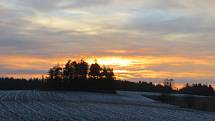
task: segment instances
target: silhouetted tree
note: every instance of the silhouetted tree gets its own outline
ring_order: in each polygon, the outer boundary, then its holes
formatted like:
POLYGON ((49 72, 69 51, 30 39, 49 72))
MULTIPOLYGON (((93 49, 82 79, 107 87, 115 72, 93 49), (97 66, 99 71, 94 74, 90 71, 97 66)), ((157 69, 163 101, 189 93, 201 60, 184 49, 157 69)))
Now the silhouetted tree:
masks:
POLYGON ((69 70, 70 74, 70 79, 78 79, 78 65, 76 61, 73 61, 70 65, 70 72, 69 70))
POLYGON ((57 65, 53 67, 54 75, 54 79, 62 79, 63 76, 62 69, 59 65, 57 65))
POLYGON ((49 78, 51 80, 55 79, 54 78, 54 72, 53 68, 50 68, 48 72, 49 78))
POLYGON ((189 94, 200 95, 205 95, 210 96, 214 95, 214 90, 210 84, 209 86, 202 84, 194 84, 191 86, 186 86, 178 91, 181 93, 189 94))
POLYGON ((71 60, 69 60, 65 65, 64 69, 63 70, 63 78, 66 79, 70 79, 70 75, 71 71, 70 73, 71 68, 70 70, 71 64, 70 66, 71 60))
POLYGON ((53 89, 60 89, 62 86, 62 76, 63 78, 62 68, 58 65, 54 66, 53 68, 49 69, 49 79, 47 80, 47 84, 48 88, 53 89))
POLYGON ((89 70, 89 77, 91 78, 98 79, 100 75, 101 67, 100 68, 99 63, 98 65, 96 61, 93 65, 92 63, 89 70))
POLYGON ((81 79, 87 79, 88 70, 88 66, 89 67, 87 62, 86 62, 82 59, 76 66, 76 70, 78 74, 78 78, 81 79))
POLYGON ((112 68, 107 67, 103 67, 102 70, 102 71, 100 75, 100 76, 105 79, 109 79, 113 80, 114 78, 114 73, 112 68))
POLYGON ((164 81, 164 85, 172 88, 172 84, 174 81, 174 79, 165 79, 164 81))

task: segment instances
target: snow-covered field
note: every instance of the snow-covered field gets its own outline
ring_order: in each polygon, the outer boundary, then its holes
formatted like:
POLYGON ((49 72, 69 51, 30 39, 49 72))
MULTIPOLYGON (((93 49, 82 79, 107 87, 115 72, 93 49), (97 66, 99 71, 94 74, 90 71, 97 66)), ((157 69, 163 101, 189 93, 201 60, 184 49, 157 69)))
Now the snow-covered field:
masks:
POLYGON ((0 121, 12 121, 16 120, 21 121, 60 121, 74 121, 78 120, 83 121, 142 121, 140 120, 147 121, 186 121, 190 120, 195 121, 215 121, 215 113, 209 112, 198 111, 186 109, 179 108, 174 106, 163 104, 141 96, 141 93, 135 92, 119 92, 116 95, 112 94, 92 93, 88 92, 59 92, 37 91, 0 91, 0 121))

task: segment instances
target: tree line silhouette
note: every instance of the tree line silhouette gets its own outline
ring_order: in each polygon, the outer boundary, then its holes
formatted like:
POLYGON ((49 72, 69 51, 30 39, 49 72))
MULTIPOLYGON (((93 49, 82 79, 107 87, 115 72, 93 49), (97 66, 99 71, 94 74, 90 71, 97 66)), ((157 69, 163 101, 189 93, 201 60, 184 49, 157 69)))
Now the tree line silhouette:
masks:
POLYGON ((210 85, 199 84, 195 84, 191 85, 191 86, 187 83, 185 87, 179 90, 179 93, 185 94, 200 95, 210 96, 214 96, 215 94, 213 87, 210 85))
POLYGON ((104 66, 102 67, 96 62, 90 65, 82 59, 79 61, 73 61, 69 60, 64 66, 56 65, 48 70, 48 77, 39 79, 39 78, 26 79, 4 78, 0 78, 0 90, 30 90, 34 89, 39 90, 63 90, 92 91, 103 92, 114 93, 118 90, 133 91, 159 92, 164 93, 181 93, 185 94, 206 95, 211 96, 215 95, 214 90, 211 85, 196 84, 192 85, 187 85, 183 88, 179 90, 172 89, 172 85, 173 79, 164 79, 164 85, 160 84, 156 85, 151 82, 145 82, 141 81, 137 82, 133 82, 120 80, 117 80, 114 73, 113 68, 108 67, 104 66))
MULTIPOLYGON (((123 81, 117 81, 117 88, 118 90, 133 91, 138 91, 151 92, 168 93, 174 93, 187 94, 196 95, 211 96, 215 96, 215 92, 212 86, 211 85, 199 84, 195 84, 189 85, 187 82, 186 86, 178 90, 174 90, 171 85, 172 84, 165 84, 167 80, 165 78, 163 85, 159 84, 156 85, 151 82, 145 82, 141 81, 137 82, 123 81)), ((169 81, 172 81, 172 79, 169 79, 169 81)))
POLYGON ((95 60, 95 63, 90 65, 82 59, 83 60, 77 61, 73 61, 69 60, 62 68, 60 65, 53 66, 55 67, 50 68, 48 72, 49 76, 47 80, 47 87, 48 89, 61 90, 77 90, 96 91, 115 92, 115 78, 114 73, 112 68, 106 67, 101 67, 95 60))

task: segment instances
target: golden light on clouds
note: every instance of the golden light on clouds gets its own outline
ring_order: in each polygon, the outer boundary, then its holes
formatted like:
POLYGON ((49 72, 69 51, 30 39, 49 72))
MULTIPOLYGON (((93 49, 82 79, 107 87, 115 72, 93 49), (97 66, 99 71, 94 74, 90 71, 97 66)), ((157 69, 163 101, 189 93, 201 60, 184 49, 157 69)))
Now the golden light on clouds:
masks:
POLYGON ((97 35, 106 32, 114 32, 118 30, 113 28, 106 25, 111 25, 115 24, 119 25, 124 23, 124 20, 128 19, 128 14, 118 13, 117 12, 110 17, 108 17, 101 15, 96 15, 92 14, 89 12, 77 10, 71 10, 67 9, 65 10, 64 10, 62 14, 68 14, 72 15, 69 17, 63 16, 47 15, 40 13, 38 13, 34 16, 26 17, 25 20, 30 22, 34 24, 36 28, 37 27, 44 27, 56 30, 57 31, 71 31, 74 35, 74 33, 78 34, 97 35), (71 17, 75 14, 80 14, 80 16, 76 17, 71 17), (105 21, 105 25, 104 23, 105 21))
POLYGON ((132 61, 134 60, 118 57, 95 57, 93 60, 93 58, 85 60, 90 63, 94 63, 95 62, 95 58, 99 64, 103 65, 116 66, 116 65, 121 66, 128 66, 134 63, 132 61))
POLYGON ((179 80, 215 80, 215 63, 214 18, 214 0, 202 1, 190 0, 176 1, 170 0, 164 4, 164 1, 138 0, 134 1, 114 0, 93 0, 88 2, 84 2, 79 0, 64 1, 58 0, 45 0, 41 2, 37 0, 1 0, 0 7, 0 37, 0 75, 13 74, 18 77, 16 74, 40 74, 47 73, 48 69, 56 64, 64 65, 69 59, 76 60, 83 58, 90 63, 94 63, 95 58, 101 66, 105 65, 114 68, 114 71, 118 78, 132 80, 142 80, 164 78, 173 78, 179 80))
POLYGON ((27 69, 38 70, 42 69, 46 69, 50 66, 58 63, 62 63, 63 60, 59 58, 55 57, 54 58, 46 57, 33 56, 19 55, 9 55, 7 56, 0 56, 1 64, 6 66, 5 67, 5 68, 10 69, 20 69, 22 70, 27 69))
POLYGON ((101 28, 100 26, 95 26, 79 21, 73 21, 69 19, 65 19, 64 17, 64 19, 57 17, 47 16, 43 16, 39 15, 41 16, 36 16, 27 18, 25 19, 35 24, 45 27, 55 29, 58 31, 58 30, 69 31, 73 31, 78 33, 79 32, 92 35, 97 34, 101 28))
POLYGON ((94 63, 95 59, 101 66, 105 65, 114 68, 115 76, 119 79, 126 79, 131 80, 138 79, 155 79, 153 80, 160 79, 168 78, 183 79, 187 79, 187 78, 195 80, 196 79, 202 79, 206 77, 211 78, 215 78, 213 70, 204 69, 205 66, 209 68, 215 66, 212 62, 215 59, 211 58, 207 58, 199 59, 187 57, 183 57, 177 56, 179 57, 155 56, 131 56, 133 57, 127 56, 96 56, 92 57, 88 56, 83 57, 57 56, 44 57, 36 56, 30 56, 16 55, 12 56, 0 56, 1 63, 6 66, 4 68, 15 72, 4 74, 7 75, 12 75, 16 77, 30 77, 25 75, 29 74, 34 77, 41 77, 42 75, 46 75, 49 68, 56 64, 64 65, 70 58, 75 60, 79 60, 83 58, 90 64, 94 63), (28 70, 37 70, 32 72, 28 72, 28 70), (23 71, 20 73, 16 72, 16 70, 23 71), (187 69, 187 66, 192 67, 189 69, 187 69), (197 68, 202 68, 201 70, 197 68))

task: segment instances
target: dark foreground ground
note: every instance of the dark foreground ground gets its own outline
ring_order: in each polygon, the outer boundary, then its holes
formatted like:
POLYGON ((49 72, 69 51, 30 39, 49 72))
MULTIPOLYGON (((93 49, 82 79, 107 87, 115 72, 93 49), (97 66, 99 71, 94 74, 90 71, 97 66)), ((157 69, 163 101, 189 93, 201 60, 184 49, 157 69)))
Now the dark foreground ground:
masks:
POLYGON ((215 121, 215 113, 180 108, 175 106, 160 103, 147 98, 141 95, 143 93, 133 92, 117 92, 117 94, 87 93, 89 92, 59 92, 37 91, 0 91, 0 121, 15 121, 13 120, 22 121, 111 121, 163 121, 215 121))
POLYGON ((197 95, 181 94, 177 94, 159 93, 150 93, 144 92, 143 96, 159 101, 165 103, 173 105, 176 105, 180 107, 185 108, 193 109, 205 111, 215 112, 215 97, 213 96, 201 96, 197 95))

